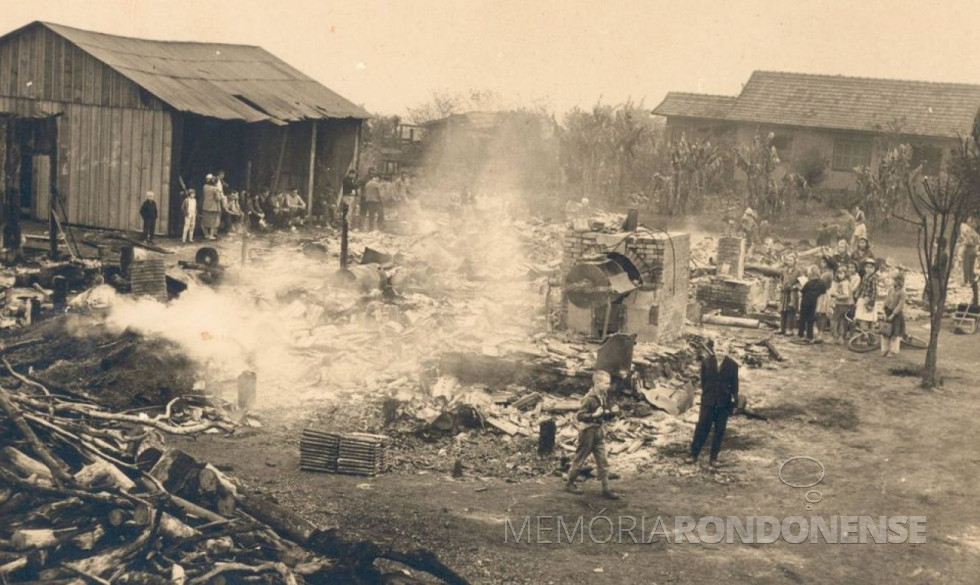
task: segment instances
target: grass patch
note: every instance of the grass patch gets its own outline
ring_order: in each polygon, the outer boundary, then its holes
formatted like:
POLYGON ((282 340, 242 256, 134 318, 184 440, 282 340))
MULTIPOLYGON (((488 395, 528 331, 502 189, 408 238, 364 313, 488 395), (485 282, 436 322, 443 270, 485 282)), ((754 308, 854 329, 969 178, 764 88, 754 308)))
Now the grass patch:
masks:
POLYGON ((893 376, 904 377, 921 377, 922 373, 922 368, 919 366, 907 366, 894 367, 889 369, 889 374, 893 376))
POLYGON ((855 430, 860 422, 854 403, 850 400, 830 397, 821 397, 810 401, 807 410, 810 416, 809 423, 830 429, 855 430))
POLYGON ((778 405, 756 408, 751 408, 752 413, 762 416, 771 421, 785 419, 801 418, 806 413, 806 409, 801 405, 790 403, 786 403, 778 405))

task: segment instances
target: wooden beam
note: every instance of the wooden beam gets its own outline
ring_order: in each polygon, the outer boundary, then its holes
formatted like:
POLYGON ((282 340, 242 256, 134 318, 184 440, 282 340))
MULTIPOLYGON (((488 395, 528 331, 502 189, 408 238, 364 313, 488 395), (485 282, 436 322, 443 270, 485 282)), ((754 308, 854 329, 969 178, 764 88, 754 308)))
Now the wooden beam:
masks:
POLYGON ((316 147, 318 126, 318 120, 311 120, 311 136, 310 151, 308 179, 307 204, 306 217, 312 216, 315 167, 316 147))
POLYGON ((282 167, 283 162, 287 145, 289 126, 283 126, 283 134, 280 151, 272 186, 272 193, 275 194, 279 192, 279 185, 282 167))

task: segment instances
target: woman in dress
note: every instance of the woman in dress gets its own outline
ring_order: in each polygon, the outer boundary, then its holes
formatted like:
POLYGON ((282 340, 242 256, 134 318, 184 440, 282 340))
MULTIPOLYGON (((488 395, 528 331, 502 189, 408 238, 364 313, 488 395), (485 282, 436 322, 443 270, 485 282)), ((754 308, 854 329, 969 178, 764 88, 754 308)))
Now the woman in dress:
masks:
POLYGON ((877 265, 873 259, 867 259, 864 264, 864 274, 859 285, 857 295, 855 306, 855 319, 860 327, 869 330, 876 319, 877 286, 878 282, 877 265))
POLYGON ((223 206, 223 197, 221 192, 217 185, 215 177, 209 173, 205 179, 203 191, 203 196, 201 217, 202 229, 207 240, 215 240, 218 227, 220 226, 221 213, 223 206))

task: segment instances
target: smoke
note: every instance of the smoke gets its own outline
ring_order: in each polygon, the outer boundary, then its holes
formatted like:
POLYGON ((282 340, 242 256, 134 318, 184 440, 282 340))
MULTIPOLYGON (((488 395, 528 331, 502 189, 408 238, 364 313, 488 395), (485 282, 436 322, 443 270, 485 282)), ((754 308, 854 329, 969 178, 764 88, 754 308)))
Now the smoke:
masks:
MULTIPOLYGON (((258 391, 257 409, 268 412, 301 404, 310 399, 328 398, 339 390, 375 395, 398 392, 421 393, 427 362, 447 351, 495 352, 502 342, 525 339, 544 324, 542 282, 529 279, 530 268, 557 259, 528 256, 531 250, 556 255, 560 247, 533 242, 526 216, 526 201, 541 194, 525 186, 527 172, 510 139, 494 140, 491 151, 472 159, 466 182, 477 196, 474 205, 449 205, 452 189, 429 190, 423 208, 388 210, 408 233, 402 236, 352 231, 349 250, 358 255, 367 247, 394 254, 397 267, 389 273, 399 295, 385 300, 380 290, 364 292, 344 287, 338 278, 339 239, 335 233, 277 234, 252 240, 253 249, 244 267, 231 260, 222 284, 215 287, 195 284, 168 305, 120 296, 113 299, 107 319, 109 326, 171 341, 199 365, 209 390, 230 398, 236 377, 246 369, 256 372, 258 391), (305 256, 302 238, 327 246, 326 256, 305 256)), ((223 241, 222 257, 238 257, 236 241, 223 241)), ((460 174, 448 181, 431 174, 434 184, 456 181, 460 174)))

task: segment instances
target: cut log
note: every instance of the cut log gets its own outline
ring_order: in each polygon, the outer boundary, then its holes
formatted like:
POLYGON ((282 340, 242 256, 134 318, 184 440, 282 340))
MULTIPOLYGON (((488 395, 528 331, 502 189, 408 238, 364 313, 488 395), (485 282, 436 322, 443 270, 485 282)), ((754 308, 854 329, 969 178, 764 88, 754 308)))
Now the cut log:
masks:
POLYGON ((200 471, 198 475, 198 481, 201 491, 205 493, 213 493, 222 491, 233 495, 237 493, 237 488, 234 483, 223 474, 216 468, 210 464, 206 464, 200 471))
POLYGON ((48 468, 53 476, 55 484, 59 489, 70 483, 71 477, 62 463, 55 459, 49 450, 37 437, 22 415, 20 409, 14 404, 5 390, 0 386, 0 406, 30 445, 32 450, 48 468))
POLYGON ((702 323, 705 324, 734 327, 758 329, 760 325, 759 320, 755 319, 742 318, 738 317, 728 317, 720 315, 713 315, 706 315, 702 317, 702 323))
POLYGON ((775 360, 780 362, 784 361, 784 357, 778 350, 769 338, 762 342, 765 347, 766 347, 770 354, 775 360))
POLYGON ((39 479, 48 481, 49 485, 53 485, 51 471, 46 465, 11 446, 6 446, 2 450, 5 459, 22 477, 29 478, 33 476, 39 479))
POLYGON ((97 459, 92 463, 85 466, 78 472, 74 476, 75 481, 80 485, 92 488, 97 488, 114 487, 126 492, 128 492, 136 487, 136 483, 117 467, 102 459, 97 459))
POLYGON ((276 533, 301 545, 306 544, 318 530, 316 526, 304 518, 260 497, 242 492, 239 496, 239 505, 244 512, 273 529, 276 533))
POLYGON ((181 492, 188 484, 197 479, 199 469, 202 467, 193 457, 180 450, 172 449, 165 452, 148 473, 163 485, 168 492, 173 493, 181 492))
POLYGON ((81 533, 74 536, 70 539, 71 544, 80 550, 87 551, 94 550, 95 546, 101 539, 105 535, 105 531, 101 525, 97 525, 94 529, 90 531, 81 533))
POLYGON ((173 541, 179 541, 183 539, 190 538, 197 536, 199 532, 171 515, 164 512, 160 519, 159 530, 165 537, 173 541))
POLYGON ((171 581, 163 577, 143 572, 127 572, 114 581, 116 584, 123 585, 173 585, 171 581))
POLYGON ((133 513, 130 511, 117 508, 116 509, 110 510, 106 518, 108 524, 113 527, 118 527, 123 525, 124 523, 133 519, 133 513))
POLYGON ((26 550, 47 548, 58 544, 69 539, 79 532, 77 528, 67 528, 58 530, 46 529, 27 529, 15 530, 12 534, 10 541, 12 547, 18 550, 26 550))

